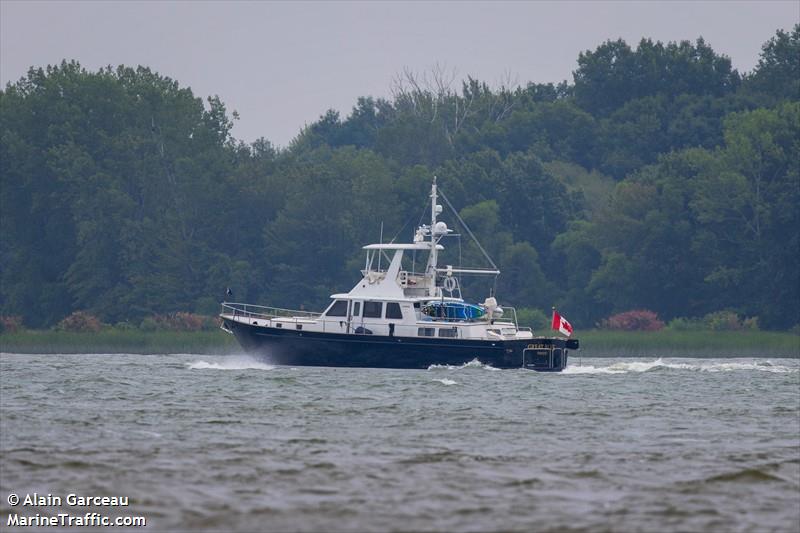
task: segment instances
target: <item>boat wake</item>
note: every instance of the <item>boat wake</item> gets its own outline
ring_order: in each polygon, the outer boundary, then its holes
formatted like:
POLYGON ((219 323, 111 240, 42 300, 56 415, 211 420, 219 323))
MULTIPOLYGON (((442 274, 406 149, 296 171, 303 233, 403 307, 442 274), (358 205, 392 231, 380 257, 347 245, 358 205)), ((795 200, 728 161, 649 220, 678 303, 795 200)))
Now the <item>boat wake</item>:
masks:
POLYGON ((457 383, 456 381, 446 378, 442 378, 444 379, 435 379, 431 381, 436 382, 437 382, 447 386, 452 385, 456 385, 457 383))
POLYGON ((470 370, 480 369, 492 371, 501 370, 490 365, 482 363, 476 358, 471 361, 458 366, 454 365, 447 365, 433 364, 428 367, 427 371, 437 371, 446 370, 450 371, 455 370, 459 370, 472 369, 470 370))
POLYGON ((754 371, 760 371, 778 373, 795 373, 800 372, 800 368, 795 368, 773 363, 769 360, 761 361, 733 362, 710 361, 694 362, 681 362, 665 361, 660 358, 653 361, 636 361, 616 362, 607 366, 595 366, 591 365, 579 366, 572 364, 562 371, 563 374, 613 374, 636 373, 663 370, 684 370, 706 372, 754 371))
POLYGON ((204 370, 208 369, 213 370, 271 370, 276 367, 252 358, 246 357, 234 357, 232 358, 226 358, 219 362, 209 362, 201 360, 189 363, 186 363, 188 369, 193 370, 204 370))

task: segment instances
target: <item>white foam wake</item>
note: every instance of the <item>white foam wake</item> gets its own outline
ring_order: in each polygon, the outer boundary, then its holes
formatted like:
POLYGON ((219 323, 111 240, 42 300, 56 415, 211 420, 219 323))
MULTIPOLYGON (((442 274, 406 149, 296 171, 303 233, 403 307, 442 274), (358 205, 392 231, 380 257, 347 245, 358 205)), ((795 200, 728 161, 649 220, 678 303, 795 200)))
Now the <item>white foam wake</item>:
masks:
POLYGON ((775 364, 767 359, 763 361, 739 362, 721 362, 701 364, 700 371, 716 372, 750 370, 779 373, 795 373, 800 372, 800 368, 794 368, 779 364, 775 364))
POLYGON ((735 362, 725 361, 700 361, 684 362, 664 361, 660 358, 653 361, 633 361, 615 362, 607 366, 596 366, 590 365, 582 366, 572 363, 561 373, 566 374, 612 374, 639 373, 662 369, 698 371, 703 372, 757 371, 780 373, 793 373, 800 372, 800 368, 794 368, 779 364, 775 364, 768 360, 760 361, 739 361, 735 362))
POLYGON ((456 381, 446 378, 442 378, 444 379, 435 379, 431 381, 442 383, 442 384, 447 386, 452 385, 456 385, 457 383, 456 381))
POLYGON ((193 362, 187 364, 188 369, 195 370, 203 370, 207 369, 218 370, 271 370, 276 367, 251 358, 243 357, 235 357, 233 358, 226 358, 219 362, 209 362, 201 360, 193 362))
POLYGON ((452 370, 475 369, 480 369, 492 371, 500 370, 492 366, 481 362, 476 358, 473 360, 458 366, 454 365, 445 365, 435 364, 429 365, 428 369, 429 371, 452 370))

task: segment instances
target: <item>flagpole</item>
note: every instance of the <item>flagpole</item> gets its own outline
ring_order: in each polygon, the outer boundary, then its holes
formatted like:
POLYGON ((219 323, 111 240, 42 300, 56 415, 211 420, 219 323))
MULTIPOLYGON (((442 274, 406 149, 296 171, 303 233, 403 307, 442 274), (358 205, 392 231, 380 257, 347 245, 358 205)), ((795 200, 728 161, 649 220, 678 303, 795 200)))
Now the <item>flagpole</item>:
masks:
MULTIPOLYGON (((572 332, 571 326, 567 322, 567 326, 569 327, 569 334, 565 334, 562 328, 562 324, 566 321, 557 313, 556 306, 552 306, 551 329, 559 331, 563 335, 569 337, 572 332), (555 319, 558 315, 559 319, 558 329, 556 329, 555 319)), ((582 366, 582 353, 579 356, 579 366, 582 366)))

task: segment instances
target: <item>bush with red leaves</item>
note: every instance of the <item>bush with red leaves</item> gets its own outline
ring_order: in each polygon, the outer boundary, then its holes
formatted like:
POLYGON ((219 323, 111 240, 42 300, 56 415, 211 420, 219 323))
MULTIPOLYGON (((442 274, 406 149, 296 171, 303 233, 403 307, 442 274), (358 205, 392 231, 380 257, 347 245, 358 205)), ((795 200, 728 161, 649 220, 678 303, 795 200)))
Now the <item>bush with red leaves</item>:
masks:
POLYGON ((84 311, 76 311, 66 317, 58 323, 55 329, 59 331, 78 332, 88 332, 95 333, 100 331, 103 325, 99 319, 93 315, 84 311))
POLYGON ((0 315, 0 333, 13 333, 17 332, 23 328, 23 321, 21 316, 16 316, 0 315))

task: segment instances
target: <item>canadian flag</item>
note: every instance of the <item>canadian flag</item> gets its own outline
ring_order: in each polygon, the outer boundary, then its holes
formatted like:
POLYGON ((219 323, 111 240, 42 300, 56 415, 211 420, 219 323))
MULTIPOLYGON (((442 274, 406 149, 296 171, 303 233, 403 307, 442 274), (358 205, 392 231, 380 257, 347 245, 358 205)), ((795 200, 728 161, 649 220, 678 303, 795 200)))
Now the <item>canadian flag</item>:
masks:
POLYGON ((552 322, 552 329, 558 331, 564 335, 568 337, 572 334, 573 328, 570 323, 557 312, 554 307, 553 311, 552 322))

